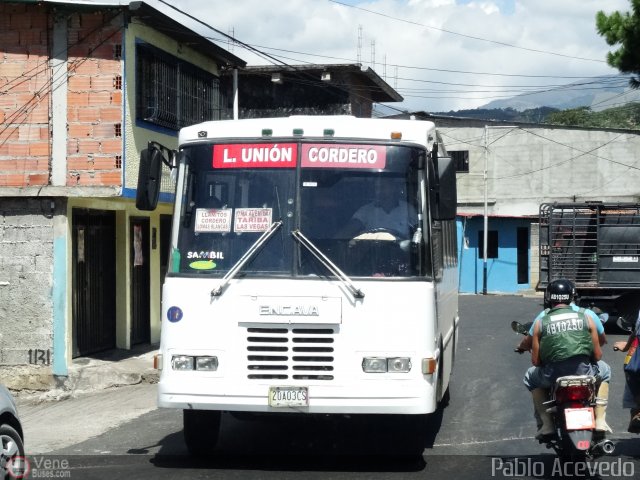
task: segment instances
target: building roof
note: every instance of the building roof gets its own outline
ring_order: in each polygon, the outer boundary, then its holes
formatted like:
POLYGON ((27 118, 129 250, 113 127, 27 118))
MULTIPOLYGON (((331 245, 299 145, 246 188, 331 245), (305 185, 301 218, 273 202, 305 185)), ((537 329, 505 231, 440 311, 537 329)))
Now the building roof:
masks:
POLYGON ((244 67, 246 62, 228 51, 222 48, 198 32, 187 24, 198 23, 197 19, 190 17, 188 13, 183 14, 185 22, 181 23, 168 14, 164 13, 157 8, 144 1, 117 0, 12 0, 17 3, 44 3, 64 6, 89 7, 118 7, 127 8, 131 15, 139 18, 150 26, 181 43, 194 49, 204 55, 214 59, 230 67, 244 67))
POLYGON ((370 68, 362 69, 360 65, 356 64, 306 64, 304 65, 277 65, 255 66, 248 66, 239 71, 239 75, 248 74, 297 73, 314 76, 320 80, 323 73, 336 74, 347 74, 356 78, 360 83, 357 87, 366 89, 373 102, 399 102, 404 100, 402 96, 370 68))

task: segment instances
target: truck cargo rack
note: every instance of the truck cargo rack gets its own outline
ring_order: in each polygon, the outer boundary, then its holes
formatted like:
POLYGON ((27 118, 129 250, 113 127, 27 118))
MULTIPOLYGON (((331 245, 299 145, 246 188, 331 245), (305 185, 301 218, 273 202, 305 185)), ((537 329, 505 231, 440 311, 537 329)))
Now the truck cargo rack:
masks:
POLYGON ((607 290, 610 295, 618 295, 621 291, 640 290, 640 204, 614 204, 595 202, 585 203, 545 203, 540 206, 540 221, 539 225, 540 241, 540 278, 539 289, 544 289, 549 281, 561 278, 572 280, 578 289, 589 290, 607 290))

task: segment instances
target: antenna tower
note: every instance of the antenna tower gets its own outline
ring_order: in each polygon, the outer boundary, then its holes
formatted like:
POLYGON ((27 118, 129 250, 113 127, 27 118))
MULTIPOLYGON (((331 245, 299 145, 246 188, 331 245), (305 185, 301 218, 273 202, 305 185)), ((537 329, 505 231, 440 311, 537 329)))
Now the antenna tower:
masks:
POLYGON ((375 70, 375 40, 371 40, 371 66, 372 70, 375 70))
POLYGON ((357 52, 357 62, 360 66, 362 63, 361 59, 362 45, 362 25, 359 25, 358 28, 357 52))

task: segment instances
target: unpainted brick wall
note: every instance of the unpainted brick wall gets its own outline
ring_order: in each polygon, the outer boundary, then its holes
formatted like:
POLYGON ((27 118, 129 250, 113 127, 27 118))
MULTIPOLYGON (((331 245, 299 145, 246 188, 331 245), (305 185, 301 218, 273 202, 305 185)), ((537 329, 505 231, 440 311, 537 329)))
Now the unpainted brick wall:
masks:
MULTIPOLYGON (((68 19, 68 90, 67 185, 122 186, 122 169, 123 75, 120 57, 123 38, 123 15, 118 9, 70 13, 68 19)), ((50 183, 51 154, 50 121, 51 87, 53 74, 50 64, 52 48, 53 14, 46 5, 7 4, 0 2, 0 187, 46 186, 50 183)))
POLYGON ((68 101, 67 185, 122 186, 122 162, 123 144, 122 140, 123 104, 122 66, 120 55, 123 38, 123 16, 115 10, 75 13, 69 18, 68 49, 68 101))
POLYGON ((38 5, 4 4, 0 5, 0 187, 42 186, 49 184, 49 168, 50 146, 49 132, 50 72, 48 61, 49 41, 49 20, 46 7, 38 5))

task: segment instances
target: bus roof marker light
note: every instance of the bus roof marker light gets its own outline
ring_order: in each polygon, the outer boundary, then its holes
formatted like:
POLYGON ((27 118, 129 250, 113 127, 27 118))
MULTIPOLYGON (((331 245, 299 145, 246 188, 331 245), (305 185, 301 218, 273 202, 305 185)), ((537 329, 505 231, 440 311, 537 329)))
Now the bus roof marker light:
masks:
POLYGON ((301 128, 294 128, 293 131, 293 135, 296 136, 300 136, 304 135, 304 130, 301 128))
POLYGON ((401 140, 402 138, 402 133, 400 132, 391 132, 390 138, 394 140, 401 140))
POLYGON ((272 136, 273 132, 273 130, 268 128, 264 128, 263 130, 262 128, 262 136, 264 137, 268 137, 272 136))
POLYGON ((323 131, 323 135, 326 137, 333 137, 335 133, 335 130, 333 129, 324 129, 323 131))

